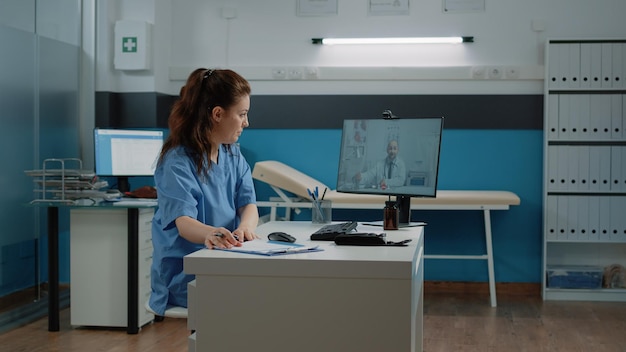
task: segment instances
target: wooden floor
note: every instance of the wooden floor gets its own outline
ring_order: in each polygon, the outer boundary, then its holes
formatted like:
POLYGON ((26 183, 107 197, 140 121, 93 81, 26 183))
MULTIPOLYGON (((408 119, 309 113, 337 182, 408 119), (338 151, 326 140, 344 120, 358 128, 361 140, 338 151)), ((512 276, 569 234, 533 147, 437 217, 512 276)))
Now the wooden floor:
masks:
MULTIPOLYGON (((498 308, 490 308, 488 296, 482 292, 441 292, 425 289, 424 302, 424 352, 475 351, 513 351, 621 352, 626 352, 626 303, 594 302, 543 302, 537 294, 528 295, 510 294, 498 292, 498 308)), ((47 317, 31 324, 0 335, 0 351, 25 351, 31 352, 46 351, 79 352, 88 351, 117 352, 135 351, 144 352, 187 352, 187 338, 189 334, 184 319, 170 319, 145 326, 138 335, 129 335, 123 330, 72 328, 69 324, 69 309, 64 309, 61 315, 61 332, 52 333, 47 331, 47 317)))

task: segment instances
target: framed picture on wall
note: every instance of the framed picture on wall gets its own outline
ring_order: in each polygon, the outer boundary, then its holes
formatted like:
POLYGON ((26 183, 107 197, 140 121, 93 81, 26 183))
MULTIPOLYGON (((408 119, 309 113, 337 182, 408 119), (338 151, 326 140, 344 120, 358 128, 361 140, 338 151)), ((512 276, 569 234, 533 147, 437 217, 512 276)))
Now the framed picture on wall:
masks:
POLYGON ((297 0, 297 4, 296 9, 298 16, 322 16, 337 15, 338 11, 338 0, 297 0))
POLYGON ((368 9, 368 15, 409 15, 409 0, 369 0, 368 9))

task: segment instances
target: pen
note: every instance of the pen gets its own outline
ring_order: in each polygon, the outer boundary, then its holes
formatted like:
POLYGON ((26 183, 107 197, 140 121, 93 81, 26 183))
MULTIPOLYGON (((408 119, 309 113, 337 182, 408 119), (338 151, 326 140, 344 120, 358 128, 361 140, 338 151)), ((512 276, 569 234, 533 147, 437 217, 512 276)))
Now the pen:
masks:
POLYGON ((273 254, 292 253, 304 252, 316 249, 318 247, 316 246, 314 247, 289 247, 291 248, 272 250, 271 253, 273 254))
MULTIPOLYGON (((219 238, 223 238, 224 236, 224 234, 217 232, 219 233, 216 233, 213 235, 219 238)), ((237 235, 233 235, 233 237, 237 240, 239 240, 239 237, 237 235)))
POLYGON ((321 200, 325 200, 324 199, 327 189, 327 187, 325 187, 325 188, 322 195, 321 200))
POLYGON ((307 191, 309 195, 312 199, 313 200, 315 201, 316 200, 316 196, 315 195, 311 190, 307 188, 307 191))

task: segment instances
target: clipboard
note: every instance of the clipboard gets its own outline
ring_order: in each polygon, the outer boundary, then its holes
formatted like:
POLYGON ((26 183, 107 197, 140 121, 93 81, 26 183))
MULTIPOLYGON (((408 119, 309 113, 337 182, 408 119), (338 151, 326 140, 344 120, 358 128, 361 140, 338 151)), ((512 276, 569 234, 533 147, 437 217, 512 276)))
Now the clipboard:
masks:
POLYGON ((293 254, 317 252, 318 251, 324 251, 317 245, 311 246, 307 246, 300 244, 291 243, 276 241, 267 241, 256 239, 258 240, 248 241, 244 242, 241 247, 223 248, 214 248, 214 250, 219 250, 232 252, 268 256, 275 256, 293 254))

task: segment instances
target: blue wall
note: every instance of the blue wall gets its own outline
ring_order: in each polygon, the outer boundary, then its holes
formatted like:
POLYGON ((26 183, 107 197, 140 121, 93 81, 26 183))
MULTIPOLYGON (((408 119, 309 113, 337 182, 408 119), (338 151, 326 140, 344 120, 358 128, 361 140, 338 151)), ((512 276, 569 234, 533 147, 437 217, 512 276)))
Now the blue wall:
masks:
MULTIPOLYGON (((543 135, 541 130, 464 130, 444 130, 442 142, 440 172, 438 189, 507 190, 516 193, 521 199, 521 205, 513 207, 507 211, 491 211, 496 281, 501 282, 540 282, 542 224, 542 147, 543 135)), ((239 141, 251 167, 256 161, 275 160, 283 162, 335 188, 341 136, 341 130, 327 129, 296 130, 272 129, 249 129, 244 132, 239 141)), ((450 211, 414 211, 411 219, 427 221, 425 244, 427 254, 443 253, 448 254, 484 254, 484 229, 482 212, 450 211)), ((488 281, 485 261, 444 260, 428 259, 425 268, 425 279, 439 281, 473 281, 484 282, 488 281)), ((383 204, 380 211, 334 211, 334 220, 380 220, 383 204)), ((256 181, 259 201, 275 195, 266 184, 256 181)), ((310 214, 303 212, 299 218, 306 219, 310 214)), ((261 214, 266 213, 268 209, 261 209, 261 214)))

